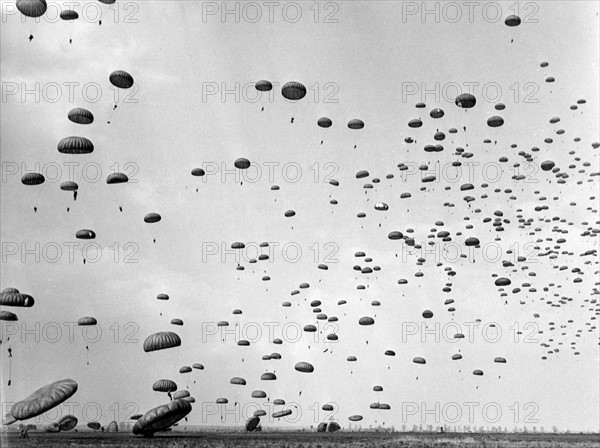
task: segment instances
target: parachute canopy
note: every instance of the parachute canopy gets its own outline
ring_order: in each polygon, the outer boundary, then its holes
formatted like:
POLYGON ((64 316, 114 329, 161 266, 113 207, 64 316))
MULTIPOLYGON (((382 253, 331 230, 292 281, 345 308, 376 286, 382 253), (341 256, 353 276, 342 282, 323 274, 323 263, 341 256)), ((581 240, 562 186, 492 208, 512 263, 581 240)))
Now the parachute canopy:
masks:
POLYGON ((65 401, 77 391, 78 385, 73 379, 63 379, 47 385, 35 391, 29 396, 13 405, 11 412, 14 417, 18 420, 26 420, 37 416, 51 409, 65 401))

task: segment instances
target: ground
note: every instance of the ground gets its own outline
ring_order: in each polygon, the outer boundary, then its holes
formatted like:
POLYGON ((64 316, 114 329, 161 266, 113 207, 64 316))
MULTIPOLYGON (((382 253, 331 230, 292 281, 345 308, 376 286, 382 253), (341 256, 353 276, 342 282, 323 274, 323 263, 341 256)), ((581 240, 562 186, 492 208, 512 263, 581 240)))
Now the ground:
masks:
POLYGON ((1 447, 40 447, 47 448, 80 447, 117 447, 132 448, 136 447, 169 448, 233 448, 237 447, 274 448, 317 448, 354 447, 358 448, 377 447, 397 447, 410 448, 433 447, 458 447, 473 448, 477 447, 524 448, 600 447, 600 436, 595 434, 467 434, 449 433, 445 434, 411 433, 398 433, 392 434, 374 433, 342 432, 334 434, 324 434, 313 432, 279 432, 254 434, 242 433, 173 433, 159 435, 152 439, 136 437, 129 433, 106 434, 90 433, 65 433, 51 434, 38 432, 30 434, 29 440, 21 440, 18 433, 7 433, 0 435, 1 447))

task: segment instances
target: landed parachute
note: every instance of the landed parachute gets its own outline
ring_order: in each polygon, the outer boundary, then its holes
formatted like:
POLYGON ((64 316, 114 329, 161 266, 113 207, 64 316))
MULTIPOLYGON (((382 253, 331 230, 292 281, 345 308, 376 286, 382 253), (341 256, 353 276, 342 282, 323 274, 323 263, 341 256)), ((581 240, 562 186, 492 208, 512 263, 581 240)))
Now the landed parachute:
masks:
POLYGON ((78 420, 75 416, 71 415, 65 415, 57 422, 59 426, 61 431, 69 431, 75 428, 78 422, 78 420))
POLYGON ((148 436, 165 429, 169 428, 189 414, 192 410, 192 406, 189 401, 181 399, 175 400, 167 404, 156 407, 147 412, 140 418, 136 422, 132 430, 133 434, 148 436))
POLYGON ((47 385, 35 391, 29 396, 13 405, 10 413, 18 420, 26 420, 37 416, 57 406, 72 396, 77 391, 78 385, 73 379, 63 379, 47 385))

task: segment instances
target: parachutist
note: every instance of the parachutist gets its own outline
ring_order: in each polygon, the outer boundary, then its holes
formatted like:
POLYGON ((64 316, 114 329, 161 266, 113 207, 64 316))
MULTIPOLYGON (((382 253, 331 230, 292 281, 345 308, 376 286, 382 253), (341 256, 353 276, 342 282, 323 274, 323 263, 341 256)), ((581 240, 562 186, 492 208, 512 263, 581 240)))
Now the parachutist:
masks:
POLYGON ((99 26, 103 25, 102 24, 102 20, 99 20, 99 26))
POLYGON ((264 107, 262 107, 261 110, 261 112, 264 111, 264 107))
POLYGON ((34 212, 37 213, 37 207, 34 207, 34 212))
POLYGON ((291 118, 291 122, 293 125, 294 121, 294 117, 291 118))
POLYGON ((67 206, 67 212, 71 211, 70 210, 69 206, 68 208, 67 206))
POLYGON ((72 44, 72 39, 69 39, 69 43, 72 44))
POLYGON ((30 34, 29 39, 28 37, 29 41, 30 42, 33 40, 34 36, 30 34))
POLYGON ((122 206, 119 206, 120 213, 121 212, 123 212, 122 206))

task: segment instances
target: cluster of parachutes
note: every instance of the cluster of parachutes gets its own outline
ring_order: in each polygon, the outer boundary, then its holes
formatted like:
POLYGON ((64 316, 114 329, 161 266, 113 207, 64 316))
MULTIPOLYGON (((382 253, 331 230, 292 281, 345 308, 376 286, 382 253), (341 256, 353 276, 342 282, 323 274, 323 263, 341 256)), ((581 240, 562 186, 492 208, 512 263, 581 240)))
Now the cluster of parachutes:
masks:
MULTIPOLYGON (((457 190, 464 203, 461 220, 467 222, 464 235, 455 223, 448 225, 438 218, 419 224, 424 227, 430 224, 429 233, 420 241, 412 227, 402 228, 401 222, 395 220, 393 227, 386 222, 387 216, 407 203, 434 205, 428 203, 427 190, 435 187, 436 175, 424 175, 420 177, 421 186, 418 191, 399 191, 394 195, 384 196, 380 188, 384 186, 407 188, 405 183, 393 183, 409 170, 408 159, 398 163, 394 172, 372 174, 366 169, 357 170, 355 180, 364 182, 365 201, 359 205, 365 210, 375 210, 381 232, 374 226, 373 232, 380 241, 390 245, 388 251, 398 253, 407 248, 419 249, 441 242, 447 243, 458 241, 461 247, 478 250, 493 231, 494 241, 501 241, 501 234, 516 223, 519 231, 530 231, 529 235, 538 235, 536 246, 548 260, 555 260, 560 256, 573 256, 566 248, 566 227, 575 224, 560 216, 548 218, 539 213, 549 209, 545 195, 538 198, 543 204, 526 211, 511 207, 509 201, 517 201, 517 194, 511 188, 491 190, 486 182, 478 187, 472 183, 462 183, 457 190), (542 224, 530 232, 536 220, 528 212, 536 216, 539 223, 555 223, 551 231, 561 235, 557 238, 542 237, 542 224), (497 202, 494 212, 489 207, 473 208, 491 196, 497 202), (477 230, 472 222, 486 224, 485 229, 477 230), (473 197, 480 188, 483 193, 479 198, 473 197), (543 248, 544 241, 554 242, 543 248)), ((467 126, 461 121, 440 130, 453 114, 439 107, 428 108, 424 102, 415 104, 416 113, 407 122, 408 133, 402 141, 408 146, 423 138, 429 139, 422 149, 430 161, 419 166, 419 171, 427 171, 438 155, 446 150, 443 144, 455 146, 452 167, 462 167, 461 159, 477 158, 478 152, 497 151, 490 146, 494 140, 497 148, 498 128, 511 126, 510 120, 499 115, 507 106, 502 103, 495 104, 493 111, 482 111, 479 127, 489 133, 478 150, 468 151, 457 143, 461 137, 460 144, 469 147, 467 126), (428 130, 429 125, 437 127, 435 132, 428 130)), ((191 413, 195 399, 188 390, 179 390, 176 381, 162 377, 153 383, 151 390, 166 394, 171 400, 134 417, 133 434, 150 437, 155 433, 168 430, 191 413)), ((64 379, 42 387, 14 405, 4 417, 5 424, 31 419, 59 405, 76 393, 78 386, 73 379, 64 379)), ((514 298, 519 305, 534 301, 538 291, 531 280, 509 288, 522 274, 533 278, 538 274, 525 264, 527 257, 519 256, 513 261, 503 260, 497 274, 485 280, 490 288, 497 288, 498 298, 506 303, 514 298)), ((321 300, 311 300, 309 305, 316 318, 302 326, 304 333, 318 333, 318 321, 337 322, 364 338, 365 345, 369 344, 369 328, 385 320, 385 316, 365 315, 356 320, 330 315, 321 300)), ((570 176, 587 175, 589 183, 599 176, 599 172, 587 173, 591 163, 586 160, 576 172, 580 158, 573 149, 568 155, 575 156, 571 165, 563 167, 553 160, 537 161, 548 184, 555 178, 558 185, 566 184, 570 176)), ((448 277, 441 290, 438 304, 428 303, 438 317, 441 306, 453 317, 461 301, 451 296, 453 284, 450 280, 459 273, 459 268, 438 261, 439 275, 448 277)), ((357 290, 366 291, 382 270, 382 266, 370 264, 374 261, 364 248, 353 255, 359 260, 352 268, 357 290)), ((298 396, 302 393, 301 382, 316 371, 332 370, 338 368, 320 360, 315 356, 306 356, 307 361, 295 359, 283 368, 297 379, 298 396)), ((182 338, 174 331, 158 331, 147 336, 141 347, 146 354, 182 346, 182 338)), ((459 350, 447 361, 466 365, 474 377, 484 376, 484 371, 501 372, 507 362, 504 356, 489 356, 489 367, 469 363, 470 358, 459 350)), ((58 153, 83 157, 94 152, 94 145, 86 136, 68 136, 58 141, 58 153)), ((14 288, 6 288, 0 294, 0 306, 31 308, 35 303, 33 297, 14 288)), ((427 258, 414 256, 416 272, 405 269, 397 283, 399 289, 424 277, 427 258)), ((17 7, 24 16, 36 18, 43 15, 47 8, 45 0, 17 0, 17 7)), ((304 99, 308 91, 301 82, 291 81, 284 84, 281 90, 282 97, 294 103, 304 99)), ((462 114, 473 114, 476 107, 483 107, 472 93, 462 93, 455 98, 454 104, 462 114)), ((87 126, 97 123, 92 112, 77 106, 68 112, 67 119, 76 125, 87 126)), ((109 74, 110 84, 121 89, 130 89, 134 84, 134 78, 124 70, 116 70, 109 74)), ((530 151, 507 151, 498 157, 499 163, 508 164, 511 157, 520 157, 526 162, 536 161, 535 153, 540 152, 540 147, 532 147, 530 151)), ((555 292, 537 299, 550 308, 566 305, 576 299, 555 292)), ((74 415, 66 415, 47 429, 52 432, 71 431, 79 422, 74 415)), ((571 270, 573 284, 579 284, 587 272, 578 267, 556 264, 551 267, 558 272, 571 270)), ((126 174, 117 171, 105 178, 111 192, 130 180, 126 174)), ((420 353, 411 353, 405 360, 408 366, 411 361, 420 372, 433 366, 420 353)), ((45 178, 40 172, 25 173, 21 179, 22 185, 34 187, 44 184, 45 178)), ((267 415, 264 410, 257 410, 245 423, 245 429, 250 432, 261 431, 260 417, 267 415)), ((597 299, 586 299, 589 313, 589 332, 597 329, 592 323, 600 313, 597 299)), ((560 343, 550 338, 541 344, 546 352, 542 360, 558 352, 560 343)), ((61 183, 60 190, 72 193, 75 201, 80 187, 74 179, 61 183)), ((318 423, 317 432, 335 432, 342 429, 337 421, 318 423)), ((192 363, 179 367, 179 374, 184 375, 204 370, 204 364, 192 363)), ((96 238, 96 231, 83 227, 75 232, 76 239, 91 240, 96 238)), ((579 224, 585 228, 580 237, 597 237, 600 231, 586 221, 579 224)), ((229 384, 242 390, 250 382, 240 376, 229 377, 229 384)), ((317 127, 326 131, 335 124, 331 118, 323 116, 316 120, 317 127)), ((391 404, 376 401, 364 412, 392 410, 391 404)), ((254 84, 258 92, 270 92, 274 87, 269 80, 260 80, 254 84)), ((162 216, 154 211, 144 215, 143 222, 150 224, 161 222, 162 216)), ((253 164, 249 159, 241 157, 234 161, 235 169, 246 170, 253 164)), ((365 127, 364 120, 354 118, 347 122, 347 128, 358 131, 365 127)), ((573 321, 569 321, 563 325, 549 322, 549 332, 555 331, 558 326, 565 331, 559 336, 565 336, 573 321)), ((18 321, 17 315, 9 311, 0 310, 0 321, 18 321)), ((95 317, 85 316, 78 319, 79 326, 98 325, 95 317)), ((276 371, 265 371, 260 376, 260 381, 277 381, 276 371)), ((65 10, 60 13, 63 20, 76 20, 79 14, 73 10, 65 10)), ((292 415, 290 408, 274 411, 270 417, 277 419, 292 415)), ((262 355, 263 361, 278 361, 284 358, 279 352, 262 355)), ((435 316, 431 308, 418 311, 425 323, 435 316)), ((521 25, 521 19, 514 15, 506 18, 505 24, 510 27, 521 25)), ((389 359, 396 357, 396 350, 377 347, 378 351, 389 359)), ((262 400, 270 395, 264 390, 258 389, 247 395, 262 400)), ((310 287, 309 283, 303 282, 289 294, 294 297, 310 287)), ((544 293, 556 290, 563 285, 552 282, 542 287, 544 293)), ((325 336, 327 341, 336 341, 344 339, 337 332, 331 332, 325 336)), ((363 414, 347 413, 349 422, 363 421, 363 414)), ((214 400, 222 409, 232 398, 219 397, 214 400)), ((192 168, 191 175, 197 177, 206 176, 203 168, 192 168)), ((239 340, 235 343, 243 350, 253 345, 247 340, 239 340)), ((580 98, 568 109, 577 110, 587 102, 580 98)), ((246 247, 244 242, 236 241, 231 244, 232 249, 241 250, 246 247)), ((344 355, 347 362, 357 364, 358 357, 349 353, 344 355)), ((107 432, 118 432, 118 424, 114 421, 107 425, 107 432)), ((185 323, 179 318, 171 318, 170 324, 181 328, 185 323)), ((583 252, 582 257, 597 257, 596 248, 583 252)), ((295 218, 296 210, 289 209, 283 212, 284 218, 295 218)), ((99 422, 89 422, 87 426, 94 431, 102 430, 99 422)), ((300 304, 287 300, 281 304, 286 310, 300 304)), ((330 268, 326 263, 318 263, 321 276, 330 268)), ((367 212, 361 211, 356 214, 357 219, 367 222, 367 212)), ((345 187, 339 180, 329 180, 330 187, 345 187)), ((553 144, 553 138, 547 137, 540 141, 540 146, 553 144)), ((516 185, 526 179, 523 174, 512 177, 516 185)), ((155 299, 163 301, 169 300, 169 294, 159 293, 155 299)), ((272 403, 277 406, 286 406, 285 399, 277 398, 272 403)), ((562 119, 554 115, 548 123, 556 126, 562 119)), ((262 254, 248 264, 267 260, 268 256, 262 254)), ((379 308, 385 300, 371 300, 371 306, 379 308)), ((383 393, 383 386, 376 385, 371 388, 375 393, 383 393)), ((229 321, 220 320, 217 327, 229 327, 229 321)), ((575 356, 579 354, 574 341, 569 341, 575 356)), ((337 307, 348 305, 348 300, 337 300, 337 307)), ((555 77, 545 76, 545 83, 555 83, 555 77)), ((321 409, 330 412, 334 406, 326 403, 321 409)), ((453 338, 458 341, 464 339, 464 334, 456 333, 453 338)), ((241 308, 233 310, 233 316, 243 315, 241 308)), ((564 129, 553 129, 556 135, 564 135, 564 129)), ((593 207, 597 207, 597 197, 590 197, 593 207)), ((448 201, 442 207, 454 208, 455 204, 448 201)), ((270 275, 261 275, 261 281, 270 281, 270 275)), ((242 272, 245 268, 239 263, 234 269, 242 272)), ((108 120, 109 125, 117 105, 115 104, 108 120)), ((272 343, 282 345, 282 339, 273 339, 272 343)), ((590 145, 595 151, 600 143, 594 142, 590 145)), ((581 334, 582 327, 576 329, 575 338, 581 334)), ((548 68, 549 62, 541 62, 540 67, 548 68)), ((331 199, 328 204, 338 205, 337 199, 331 199)), ((518 167, 520 162, 513 160, 513 168, 518 167)), ((100 0, 108 5, 115 0, 100 0)), ((270 190, 277 191, 280 187, 273 185, 270 190)), ((599 295, 598 289, 594 288, 593 295, 599 295)), ((576 136, 573 141, 579 143, 581 139, 576 136)), ((576 184, 581 185, 585 180, 579 179, 576 184)), ((591 265, 592 261, 587 259, 585 266, 591 265)), ((453 187, 447 186, 444 191, 451 191, 453 187)), ((509 149, 513 150, 518 146, 514 143, 509 149)))

